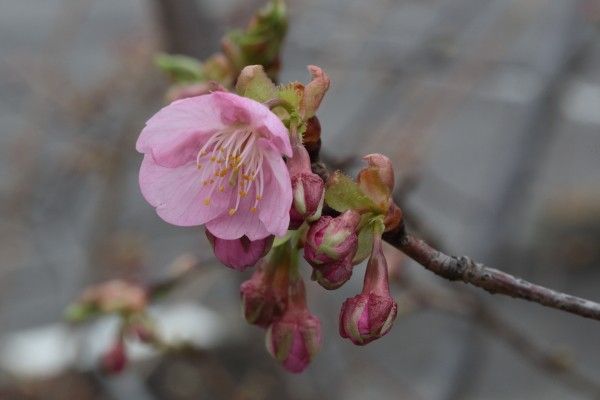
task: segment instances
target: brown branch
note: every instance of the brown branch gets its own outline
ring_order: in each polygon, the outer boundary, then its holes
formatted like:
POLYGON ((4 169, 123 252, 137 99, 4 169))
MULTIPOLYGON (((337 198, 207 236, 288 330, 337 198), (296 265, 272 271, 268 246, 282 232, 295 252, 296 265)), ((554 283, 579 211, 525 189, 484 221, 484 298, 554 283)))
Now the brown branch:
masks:
POLYGON ((534 302, 552 308, 558 309, 590 319, 600 320, 600 304, 595 302, 556 291, 530 282, 477 262, 466 256, 457 257, 448 255, 432 247, 423 241, 407 233, 406 229, 402 226, 385 234, 383 239, 435 274, 451 281, 460 281, 483 289, 492 294, 501 294, 534 302))
MULTIPOLYGON (((483 289, 492 294, 501 294, 534 302, 544 306, 561 310, 587 318, 600 320, 600 304, 595 302, 557 291, 541 286, 477 262, 466 256, 457 257, 448 255, 434 248, 425 242, 407 233, 405 225, 403 223, 397 228, 382 235, 385 241, 403 252, 415 261, 430 271, 443 278, 453 281, 460 281, 483 289)), ((312 163, 313 172, 317 173, 326 183, 331 173, 322 162, 312 163)), ((324 213, 334 211, 324 209, 324 213)))

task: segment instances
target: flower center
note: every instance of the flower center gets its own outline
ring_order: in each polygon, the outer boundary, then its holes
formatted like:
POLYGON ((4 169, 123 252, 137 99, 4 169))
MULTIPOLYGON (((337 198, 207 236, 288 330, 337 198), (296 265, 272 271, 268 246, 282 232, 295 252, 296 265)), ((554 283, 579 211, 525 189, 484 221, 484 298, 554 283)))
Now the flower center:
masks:
POLYGON ((258 203, 262 199, 264 187, 264 178, 262 169, 263 159, 263 154, 260 148, 256 145, 257 135, 251 129, 228 129, 216 133, 206 142, 197 155, 197 166, 202 172, 201 179, 203 186, 211 186, 209 193, 203 201, 206 206, 211 206, 211 197, 215 190, 222 192, 229 190, 236 190, 236 200, 234 206, 227 211, 231 217, 238 211, 241 200, 249 194, 253 186, 255 190, 254 205, 248 210, 255 213, 258 208, 258 203))

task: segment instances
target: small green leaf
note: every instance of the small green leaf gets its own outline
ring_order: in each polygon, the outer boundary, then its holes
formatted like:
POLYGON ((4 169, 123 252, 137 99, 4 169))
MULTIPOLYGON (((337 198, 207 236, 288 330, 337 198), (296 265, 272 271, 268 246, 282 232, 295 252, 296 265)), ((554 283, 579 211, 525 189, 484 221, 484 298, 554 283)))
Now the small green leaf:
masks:
POLYGON ((155 58, 155 63, 163 72, 167 73, 172 80, 177 83, 187 83, 200 81, 203 79, 202 64, 197 60, 193 58, 181 55, 158 54, 155 58))
POLYGON ((330 180, 325 196, 325 201, 330 207, 339 212, 343 212, 349 209, 360 211, 365 211, 376 210, 376 207, 372 200, 362 192, 357 184, 352 180, 337 170, 330 180))

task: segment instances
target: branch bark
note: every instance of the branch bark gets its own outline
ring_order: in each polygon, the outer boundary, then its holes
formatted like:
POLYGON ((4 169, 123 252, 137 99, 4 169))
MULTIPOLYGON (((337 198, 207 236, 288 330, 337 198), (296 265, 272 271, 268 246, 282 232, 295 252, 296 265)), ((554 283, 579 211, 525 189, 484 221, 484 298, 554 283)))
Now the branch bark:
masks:
POLYGON ((561 310, 587 318, 600 320, 600 304, 595 302, 553 290, 533 283, 477 262, 466 256, 457 257, 448 255, 432 247, 423 241, 409 234, 403 225, 398 228, 384 234, 384 240, 400 250, 427 269, 439 276, 452 281, 460 281, 481 288, 492 294, 501 294, 534 302, 544 306, 561 310))

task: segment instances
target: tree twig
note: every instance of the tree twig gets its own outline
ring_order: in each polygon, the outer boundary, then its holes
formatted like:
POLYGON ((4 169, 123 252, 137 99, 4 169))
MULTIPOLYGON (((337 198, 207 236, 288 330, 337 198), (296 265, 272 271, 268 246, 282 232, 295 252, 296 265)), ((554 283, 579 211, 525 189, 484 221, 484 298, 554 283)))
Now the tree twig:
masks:
POLYGON ((432 247, 423 241, 407 233, 404 225, 383 235, 384 239, 389 243, 400 250, 427 269, 439 276, 452 281, 460 281, 483 289, 492 294, 501 294, 534 302, 552 308, 558 309, 590 319, 600 320, 600 304, 595 302, 553 290, 527 281, 477 262, 466 256, 457 257, 448 255, 432 247))

